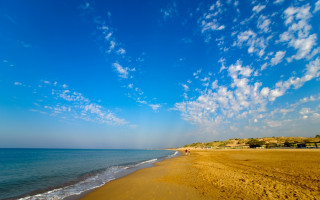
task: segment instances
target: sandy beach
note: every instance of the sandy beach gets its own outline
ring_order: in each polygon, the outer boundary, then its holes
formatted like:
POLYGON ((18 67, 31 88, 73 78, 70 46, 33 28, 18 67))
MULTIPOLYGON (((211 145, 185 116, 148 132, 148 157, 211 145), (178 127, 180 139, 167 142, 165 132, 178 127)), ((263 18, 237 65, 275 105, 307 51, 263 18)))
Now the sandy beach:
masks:
POLYGON ((153 167, 139 170, 129 175, 110 182, 88 194, 81 199, 85 200, 94 199, 100 200, 105 199, 320 199, 320 150, 312 149, 281 149, 277 150, 253 149, 247 150, 192 150, 190 156, 183 155, 157 163, 153 167))

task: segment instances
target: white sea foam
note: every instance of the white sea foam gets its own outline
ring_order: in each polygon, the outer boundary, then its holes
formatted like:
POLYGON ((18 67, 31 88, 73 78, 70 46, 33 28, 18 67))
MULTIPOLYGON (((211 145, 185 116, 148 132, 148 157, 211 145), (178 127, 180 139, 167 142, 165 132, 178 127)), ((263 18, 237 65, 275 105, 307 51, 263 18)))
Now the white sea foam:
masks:
MULTIPOLYGON (((136 164, 124 166, 115 166, 108 168, 104 171, 97 174, 89 177, 75 184, 55 189, 39 194, 18 199, 21 200, 60 200, 73 195, 78 195, 88 190, 94 189, 101 186, 110 181, 117 178, 122 173, 126 173, 126 170, 132 170, 140 168, 156 162, 159 160, 156 158, 145 161, 136 164)), ((165 158, 170 158, 174 157, 178 155, 178 150, 172 154, 165 158)))
POLYGON ((142 164, 149 163, 153 163, 157 161, 159 159, 152 159, 150 160, 144 161, 137 164, 135 165, 138 166, 142 164))
POLYGON ((176 156, 180 153, 177 151, 174 152, 174 153, 168 156, 167 157, 167 158, 171 158, 176 156))
POLYGON ((155 159, 157 158, 145 161, 135 164, 127 166, 114 166, 109 168, 104 171, 93 176, 91 176, 82 181, 79 182, 73 185, 71 185, 64 187, 52 190, 44 193, 31 196, 23 197, 25 198, 20 198, 19 200, 54 200, 63 199, 69 196, 74 195, 78 195, 88 190, 94 189, 101 186, 110 181, 116 178, 117 176, 118 175, 126 170, 134 168, 140 167, 145 164, 155 163, 158 159, 155 159))
POLYGON ((93 189, 101 186, 110 181, 114 179, 116 174, 121 172, 126 169, 128 168, 126 167, 113 166, 102 172, 88 178, 73 185, 68 186, 52 190, 44 193, 26 197, 22 198, 19 199, 22 200, 40 200, 38 199, 53 200, 62 199, 69 196, 74 195, 78 195, 85 191, 93 189))

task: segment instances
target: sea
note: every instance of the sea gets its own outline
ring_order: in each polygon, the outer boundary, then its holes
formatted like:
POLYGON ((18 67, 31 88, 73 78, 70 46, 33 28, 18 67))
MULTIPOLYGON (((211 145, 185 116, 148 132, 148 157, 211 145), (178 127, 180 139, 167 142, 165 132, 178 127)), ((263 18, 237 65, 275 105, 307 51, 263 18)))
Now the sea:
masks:
POLYGON ((67 199, 99 187, 110 181, 131 173, 139 169, 152 166, 156 162, 160 160, 177 156, 179 152, 167 150, 133 150, 77 149, 0 149, 0 199, 9 199, 36 200, 43 199, 48 200, 67 199))

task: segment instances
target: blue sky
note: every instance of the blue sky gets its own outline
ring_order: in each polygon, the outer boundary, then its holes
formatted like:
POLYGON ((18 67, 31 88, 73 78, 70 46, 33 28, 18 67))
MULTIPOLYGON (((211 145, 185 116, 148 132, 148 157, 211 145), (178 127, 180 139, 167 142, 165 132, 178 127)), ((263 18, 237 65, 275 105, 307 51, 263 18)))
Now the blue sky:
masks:
POLYGON ((313 136, 320 133, 320 57, 319 34, 320 0, 311 1, 295 0, 237 1, 130 1, 126 0, 114 1, 22 1, 14 0, 0 2, 0 147, 116 148, 159 148, 177 146, 199 141, 222 140, 237 137, 300 136, 313 136))

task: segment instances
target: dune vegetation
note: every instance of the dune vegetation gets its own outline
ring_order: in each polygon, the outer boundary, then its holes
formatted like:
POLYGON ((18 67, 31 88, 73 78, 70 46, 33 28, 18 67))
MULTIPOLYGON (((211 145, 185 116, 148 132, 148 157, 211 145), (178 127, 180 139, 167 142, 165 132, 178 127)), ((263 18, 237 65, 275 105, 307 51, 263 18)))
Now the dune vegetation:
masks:
POLYGON ((190 144, 183 146, 183 148, 197 148, 202 149, 209 148, 213 148, 217 149, 222 148, 224 149, 229 148, 281 148, 320 148, 320 135, 316 135, 315 137, 274 137, 252 138, 244 138, 246 139, 235 138, 223 141, 215 141, 203 143, 204 142, 198 142, 190 144))

